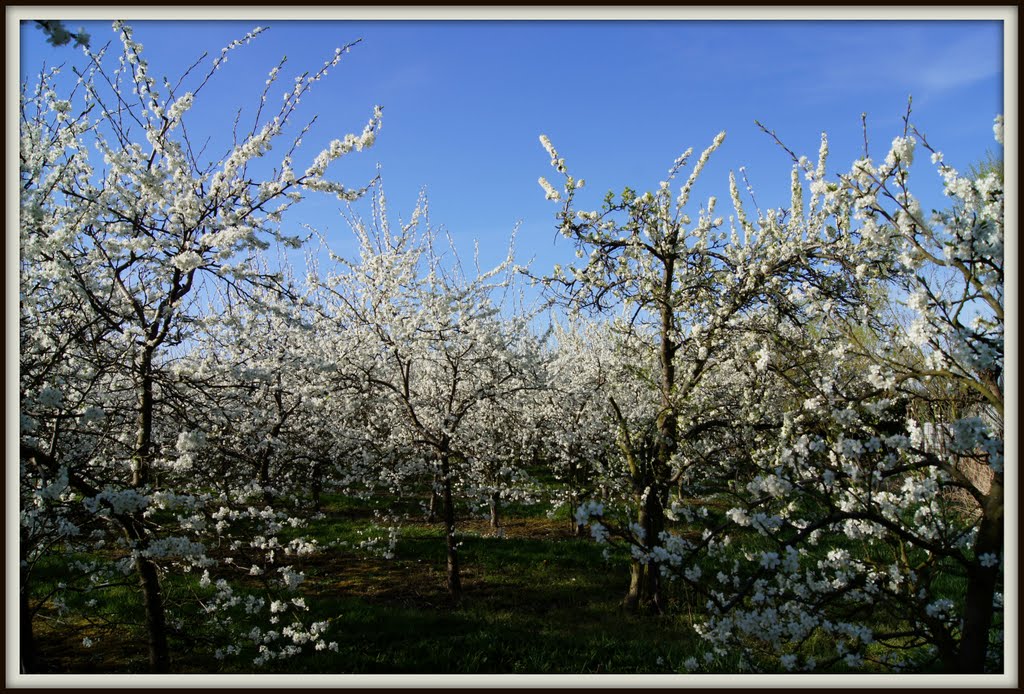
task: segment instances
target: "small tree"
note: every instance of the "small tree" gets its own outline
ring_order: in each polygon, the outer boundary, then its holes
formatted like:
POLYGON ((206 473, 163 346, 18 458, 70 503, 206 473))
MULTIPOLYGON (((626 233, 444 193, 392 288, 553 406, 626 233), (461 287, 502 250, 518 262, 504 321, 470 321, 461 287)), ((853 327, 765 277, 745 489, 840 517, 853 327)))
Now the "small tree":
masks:
POLYGON ((466 278, 457 259, 448 263, 435 251, 436 231, 428 226, 425 201, 421 200, 408 223, 393 227, 388 217, 383 191, 375 197, 372 224, 352 216, 350 223, 360 245, 360 260, 351 262, 338 258, 345 271, 327 277, 323 285, 328 318, 336 327, 359 334, 364 355, 357 363, 356 382, 372 395, 380 413, 373 418, 387 423, 388 444, 393 462, 389 473, 401 481, 427 473, 438 481, 447 548, 447 585, 450 595, 458 600, 462 592, 456 529, 456 494, 486 482, 472 476, 484 469, 469 464, 483 432, 475 432, 475 425, 488 423, 480 408, 506 402, 517 393, 531 386, 531 345, 524 317, 502 318, 493 297, 507 289, 514 278, 511 250, 506 262, 487 272, 466 278))
POLYGON ((578 322, 554 322, 551 334, 550 355, 546 363, 548 374, 546 391, 541 393, 535 406, 541 446, 540 452, 560 484, 554 500, 556 507, 567 506, 571 531, 577 536, 582 535, 585 526, 576 522, 576 510, 583 502, 618 486, 619 466, 615 464, 616 449, 614 432, 608 425, 610 414, 609 402, 620 361, 614 353, 614 334, 603 325, 578 322))

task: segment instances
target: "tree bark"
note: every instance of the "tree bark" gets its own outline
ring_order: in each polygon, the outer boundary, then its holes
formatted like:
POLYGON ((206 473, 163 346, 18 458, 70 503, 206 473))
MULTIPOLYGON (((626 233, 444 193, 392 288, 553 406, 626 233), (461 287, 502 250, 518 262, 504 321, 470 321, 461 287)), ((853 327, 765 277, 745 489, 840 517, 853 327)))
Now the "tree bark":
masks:
MULTIPOLYGON (((170 662, 164 601, 160 583, 158 567, 154 562, 140 554, 135 558, 135 568, 138 575, 140 588, 142 592, 147 631, 147 638, 150 672, 154 674, 164 674, 169 672, 170 662)), ((119 518, 124 529, 125 536, 130 545, 144 545, 148 534, 144 527, 141 513, 119 518)))
POLYGON ((20 613, 19 618, 20 634, 20 643, 19 647, 20 653, 20 673, 25 674, 35 672, 37 664, 36 651, 32 620, 32 614, 29 602, 27 579, 23 574, 20 589, 20 613))
POLYGON ((268 441, 268 449, 262 457, 259 464, 258 473, 259 483, 263 493, 263 501, 266 506, 273 507, 275 499, 272 490, 270 478, 270 453, 269 448, 270 444, 268 441))
MULTIPOLYGON (((148 639, 150 672, 157 674, 168 673, 170 664, 165 611, 158 569, 154 562, 140 555, 135 562, 143 597, 148 639)), ((153 392, 154 380, 152 367, 154 348, 147 345, 143 350, 138 367, 139 393, 138 427, 133 464, 132 485, 137 489, 149 486, 152 475, 152 432, 155 404, 153 392)), ((132 518, 122 523, 128 540, 142 550, 149 539, 140 513, 132 518)))
MULTIPOLYGON (((652 559, 644 562, 634 558, 631 562, 631 577, 629 590, 623 602, 626 608, 636 612, 660 614, 664 612, 664 607, 661 589, 660 565, 652 559)), ((639 509, 638 524, 644 531, 643 548, 649 552, 659 542, 659 537, 665 526, 664 510, 658 485, 651 485, 637 499, 639 509)))
POLYGON ((140 357, 137 374, 138 380, 138 402, 137 427, 135 448, 132 464, 132 486, 138 488, 149 484, 151 475, 152 441, 152 432, 154 408, 154 396, 153 391, 154 381, 152 367, 154 352, 153 347, 145 346, 140 357))
POLYGON ((437 518, 437 511, 440 500, 438 490, 438 486, 440 481, 436 475, 435 475, 432 483, 428 509, 427 521, 431 523, 436 522, 437 518))
POLYGON ((671 301, 675 260, 671 256, 665 260, 661 289, 659 362, 661 369, 660 390, 661 410, 657 419, 657 438, 653 460, 636 460, 637 471, 634 481, 638 505, 638 524, 643 530, 642 548, 648 555, 647 562, 632 558, 630 587, 623 604, 633 611, 660 613, 664 611, 660 577, 660 566, 649 553, 661 543, 661 535, 665 528, 665 506, 670 475, 670 462, 677 446, 678 422, 672 398, 676 384, 675 356, 677 347, 673 339, 674 310, 671 301))
POLYGON ((150 671, 154 674, 164 674, 170 671, 170 660, 163 597, 156 565, 150 560, 141 557, 136 560, 136 569, 139 575, 145 605, 150 671))
POLYGON ((279 436, 290 413, 284 407, 280 372, 276 378, 277 387, 273 393, 277 412, 277 418, 271 430, 259 462, 258 475, 263 494, 264 504, 273 507, 275 498, 272 488, 270 472, 270 467, 274 446, 274 442, 279 436))
MULTIPOLYGON (((978 674, 984 671, 989 642, 989 633, 993 621, 995 608, 993 604, 999 572, 999 563, 988 567, 976 564, 969 569, 964 616, 964 624, 960 641, 956 671, 962 674, 978 674)), ((976 558, 986 553, 1000 557, 1003 550, 1004 535, 1003 520, 1003 489, 1000 482, 993 481, 983 509, 983 515, 974 548, 976 558)))
POLYGON ((455 534, 455 518, 452 494, 452 487, 450 473, 450 454, 444 454, 441 461, 442 465, 443 489, 443 511, 446 535, 447 563, 447 589, 453 600, 458 601, 461 597, 462 590, 459 565, 458 551, 455 534))
POLYGON ((569 499, 569 514, 568 523, 574 537, 579 538, 584 536, 585 526, 577 523, 575 514, 576 510, 579 505, 579 501, 574 493, 570 492, 569 499))
POLYGON ((495 491, 491 493, 489 500, 490 522, 490 527, 495 530, 500 529, 500 492, 495 491))
POLYGON ((319 513, 322 509, 322 502, 321 497, 323 486, 323 464, 318 460, 313 463, 311 479, 311 494, 314 512, 319 513))

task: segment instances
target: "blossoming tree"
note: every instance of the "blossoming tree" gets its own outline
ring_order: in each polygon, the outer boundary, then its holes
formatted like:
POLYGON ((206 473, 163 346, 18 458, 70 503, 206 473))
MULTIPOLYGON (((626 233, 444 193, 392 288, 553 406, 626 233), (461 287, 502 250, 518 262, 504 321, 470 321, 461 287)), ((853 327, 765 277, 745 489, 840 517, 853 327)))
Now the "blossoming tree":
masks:
POLYGON ((1003 191, 994 171, 965 179, 932 152, 952 208, 927 220, 909 189, 909 169, 918 139, 909 126, 879 165, 864 157, 834 183, 827 179, 823 156, 816 168, 794 156, 811 183, 812 204, 805 210, 797 194, 789 214, 807 238, 828 238, 843 252, 834 256, 856 289, 855 311, 836 312, 835 298, 799 284, 788 285, 798 311, 778 316, 776 329, 765 336, 768 357, 756 363, 762 377, 743 376, 740 389, 751 393, 744 410, 779 422, 756 437, 736 430, 748 451, 748 475, 738 484, 721 484, 709 466, 693 466, 685 475, 706 488, 700 539, 669 531, 659 553, 666 574, 683 580, 705 600, 706 619, 697 628, 718 656, 742 654, 738 664, 754 668, 812 669, 837 667, 974 673, 1001 669, 1001 576, 1003 537, 1003 191))
POLYGON ((580 536, 586 526, 576 523, 575 512, 582 502, 618 487, 615 481, 618 472, 614 431, 608 428, 610 412, 609 395, 616 381, 616 370, 621 361, 614 353, 614 335, 606 326, 575 321, 556 321, 552 325, 549 345, 550 355, 545 364, 548 374, 546 386, 534 405, 535 426, 540 430, 540 455, 551 468, 558 485, 555 490, 553 501, 555 508, 567 506, 573 534, 580 536))
MULTIPOLYGON (((622 458, 629 471, 636 510, 636 525, 629 533, 634 555, 627 605, 661 610, 659 555, 670 488, 689 464, 682 447, 735 424, 724 403, 711 403, 703 396, 722 372, 732 371, 731 357, 738 346, 766 366, 771 351, 762 344, 780 316, 801 311, 790 289, 802 284, 837 298, 836 311, 850 306, 848 283, 835 259, 842 251, 832 238, 805 236, 796 198, 790 216, 770 211, 758 229, 745 215, 734 177, 731 190, 736 214, 731 233, 721 230, 723 219, 715 216, 716 200, 713 196, 691 219, 688 204, 698 176, 726 135, 721 132, 699 158, 675 197, 670 185, 686 164, 691 151, 678 158, 657 191, 639 195, 627 188, 618 200, 610 193, 599 211, 577 210, 574 201, 582 182, 571 176, 547 137, 540 137, 553 165, 565 178, 563 193, 541 178, 549 199, 562 202, 558 216, 561 233, 575 243, 582 265, 559 269, 546 282, 567 305, 577 310, 621 308, 622 349, 630 350, 630 360, 639 371, 637 379, 648 386, 649 423, 628 422, 623 407, 612 399, 622 458)), ((794 199, 802 191, 794 180, 794 199)))
POLYGON ((202 304, 196 300, 218 284, 243 299, 251 286, 278 290, 278 278, 246 260, 271 240, 291 242, 279 233, 280 216, 308 191, 323 191, 349 201, 362 194, 326 177, 329 163, 372 144, 380 125, 380 111, 375 112, 362 132, 335 141, 304 170, 294 171, 290 152, 272 170, 261 161, 274 142, 290 139, 293 151, 299 136, 288 135, 298 104, 313 84, 339 63, 347 49, 339 49, 316 73, 301 76, 285 94, 275 114, 263 106, 280 73, 280 64, 271 72, 249 131, 236 133, 235 142, 214 165, 202 165, 186 124, 196 99, 208 89, 229 53, 255 38, 260 28, 228 46, 202 73, 190 71, 176 84, 154 78, 130 27, 118 21, 114 26, 121 52, 111 69, 105 50, 87 52, 88 66, 67 84, 53 70, 43 73, 35 89, 24 92, 21 105, 20 182, 22 265, 22 323, 27 339, 22 399, 31 418, 24 421, 21 451, 27 475, 49 483, 59 478, 65 486, 50 495, 83 497, 122 530, 144 595, 151 669, 168 670, 167 620, 159 573, 168 567, 167 539, 147 515, 156 508, 156 495, 176 492, 157 479, 158 459, 172 449, 176 432, 161 417, 161 405, 173 387, 166 370, 173 349, 186 343, 202 304), (134 430, 131 439, 108 436, 100 458, 64 422, 87 414, 86 421, 114 414, 107 431, 134 430), (62 310, 55 320, 40 317, 48 305, 62 310))
POLYGON ((480 458, 501 462, 495 452, 481 449, 480 441, 491 434, 475 430, 494 422, 487 409, 507 404, 518 393, 534 386, 536 341, 530 338, 526 316, 501 317, 496 300, 515 278, 511 249, 507 259, 492 270, 468 277, 459 263, 436 252, 437 230, 429 226, 425 200, 420 200, 408 222, 394 225, 388 217, 385 194, 377 193, 370 223, 354 216, 349 220, 361 248, 359 261, 338 260, 342 271, 328 276, 322 284, 326 312, 333 325, 361 335, 359 341, 366 351, 357 364, 356 380, 377 402, 376 422, 392 463, 388 472, 400 482, 426 472, 437 480, 447 547, 447 584, 450 595, 457 600, 462 592, 456 531, 456 496, 460 491, 488 486, 487 474, 493 476, 493 469, 473 463, 480 458))

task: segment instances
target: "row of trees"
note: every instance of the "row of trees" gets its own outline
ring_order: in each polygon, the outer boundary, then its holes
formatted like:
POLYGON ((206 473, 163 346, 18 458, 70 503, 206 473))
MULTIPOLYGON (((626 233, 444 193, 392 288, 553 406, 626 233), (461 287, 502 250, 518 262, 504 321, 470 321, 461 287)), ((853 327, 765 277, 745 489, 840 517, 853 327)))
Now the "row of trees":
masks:
POLYGON ((373 185, 368 218, 349 213, 359 257, 343 258, 312 247, 304 278, 266 251, 302 244, 280 232, 281 216, 309 191, 355 201, 371 189, 347 187, 326 176, 330 162, 372 145, 381 122, 378 109, 361 132, 334 141, 300 173, 293 160, 305 128, 292 122, 301 96, 344 57, 346 48, 288 89, 277 114, 259 108, 252 126, 212 165, 203 165, 185 127, 189 110, 223 63, 223 52, 190 90, 154 80, 129 27, 117 23, 122 59, 110 71, 100 51, 63 98, 53 70, 23 94, 21 114, 21 650, 24 669, 33 670, 33 614, 75 592, 100 593, 135 579, 143 595, 152 671, 171 669, 171 642, 198 621, 221 628, 223 638, 207 645, 221 658, 243 656, 259 663, 331 646, 326 623, 307 620, 297 559, 318 549, 294 531, 318 511, 324 491, 419 500, 445 527, 448 591, 462 595, 457 529, 461 502, 486 505, 496 526, 502 501, 518 498, 569 506, 575 528, 628 549, 632 568, 625 604, 638 611, 665 611, 665 581, 684 581, 699 598, 699 629, 712 653, 747 652, 751 667, 817 668, 835 664, 974 672, 1001 667, 1003 328, 1003 182, 998 170, 963 177, 932 153, 951 203, 945 214, 927 219, 908 188, 913 151, 930 146, 909 123, 881 164, 864 156, 847 175, 828 176, 825 138, 816 163, 794 156, 790 206, 750 217, 733 178, 728 226, 711 198, 693 214, 690 191, 723 134, 689 168, 684 154, 656 192, 609 195, 598 211, 577 209, 581 186, 547 138, 541 139, 565 185, 541 184, 559 205, 558 224, 582 261, 540 278, 560 310, 547 330, 519 299, 513 252, 494 269, 466 268, 430 222, 422 199, 407 222, 394 221, 380 185, 373 185), (57 562, 68 577, 51 595, 37 589, 34 574, 57 562), (266 154, 283 140, 289 151, 272 167, 266 154), (879 627, 878 607, 893 619, 879 627), (540 485, 542 469, 558 483, 540 485))

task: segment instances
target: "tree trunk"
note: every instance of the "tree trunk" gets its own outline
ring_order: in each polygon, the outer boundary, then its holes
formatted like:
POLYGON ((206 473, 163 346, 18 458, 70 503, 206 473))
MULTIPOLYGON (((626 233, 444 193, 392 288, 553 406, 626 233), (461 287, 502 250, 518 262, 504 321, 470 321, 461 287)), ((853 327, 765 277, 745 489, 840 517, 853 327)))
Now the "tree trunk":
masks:
POLYGON ((284 408, 283 393, 281 389, 281 376, 278 372, 276 379, 277 387, 273 393, 277 414, 277 419, 269 434, 260 462, 258 471, 260 484, 263 491, 264 505, 273 507, 275 498, 272 489, 270 471, 271 460, 274 450, 274 442, 280 435, 284 425, 290 413, 284 408))
MULTIPOLYGON (((999 571, 999 562, 992 566, 987 567, 976 564, 969 568, 963 629, 960 641, 956 671, 962 674, 978 674, 984 671, 989 642, 989 632, 992 625, 995 609, 993 605, 999 571)), ((976 558, 986 553, 1000 557, 1003 550, 1004 537, 1003 518, 1003 489, 1001 483, 994 480, 983 509, 983 515, 974 548, 976 558)))
POLYGON ((258 472, 258 477, 260 486, 263 492, 263 501, 265 505, 273 507, 274 503, 274 496, 271 490, 270 473, 270 452, 269 448, 271 444, 268 441, 268 448, 260 461, 258 472))
POLYGON ((450 472, 450 458, 448 454, 444 454, 442 458, 443 495, 443 511, 446 535, 447 561, 447 588, 450 595, 456 602, 460 599, 462 591, 455 531, 455 519, 450 472))
MULTIPOLYGON (((164 674, 169 672, 170 661, 164 603, 157 565, 153 561, 139 554, 135 561, 135 568, 139 578, 139 585, 142 591, 146 623, 150 672, 154 674, 164 674)), ((148 534, 144 528, 141 513, 130 516, 121 516, 119 519, 124 529, 124 534, 130 545, 142 547, 146 542, 148 534)))
POLYGON ((568 521, 570 530, 575 538, 583 537, 586 526, 577 523, 575 514, 579 504, 578 496, 570 488, 569 497, 569 516, 568 521))
POLYGON ((674 258, 670 256, 665 261, 660 297, 660 340, 658 356, 661 370, 660 387, 660 412, 657 419, 657 440, 653 460, 639 460, 634 475, 634 488, 637 494, 638 510, 638 523, 643 530, 642 546, 648 557, 646 563, 632 558, 630 587, 624 602, 625 606, 633 611, 663 613, 664 607, 661 593, 660 566, 650 555, 652 550, 660 544, 665 525, 664 505, 667 501, 671 459, 676 449, 678 424, 673 397, 676 385, 675 356, 678 347, 674 341, 674 313, 671 299, 674 279, 674 258))
POLYGON ((322 502, 321 497, 323 485, 323 464, 318 460, 313 463, 311 479, 311 494, 314 513, 320 513, 322 506, 322 502))
POLYGON ((570 510, 568 522, 574 538, 580 538, 585 536, 586 526, 578 523, 576 519, 576 510, 579 504, 575 498, 571 498, 570 505, 570 510))
POLYGON ((500 519, 499 515, 500 507, 500 492, 495 491, 491 493, 489 500, 490 522, 490 527, 495 530, 500 529, 500 519))
POLYGON ((163 598, 157 567, 151 560, 140 557, 136 560, 136 569, 140 577, 140 585, 142 589, 145 605, 150 671, 154 674, 164 674, 169 672, 170 661, 163 598))
MULTIPOLYGON (((663 598, 661 592, 660 565, 652 559, 644 562, 634 558, 631 562, 631 577, 629 590, 623 602, 625 607, 635 612, 660 614, 664 612, 663 598)), ((643 547, 649 552, 659 542, 659 537, 665 526, 664 510, 660 493, 656 485, 650 485, 638 499, 639 514, 638 523, 644 531, 643 547)))
POLYGON ((427 521, 431 523, 436 522, 437 518, 437 511, 440 500, 438 490, 440 479, 435 475, 432 483, 428 509, 427 521))
POLYGON ((137 428, 135 448, 132 464, 132 486, 138 488, 149 484, 151 475, 152 441, 152 432, 154 408, 154 397, 153 390, 154 380, 152 371, 153 349, 146 346, 141 354, 138 366, 138 401, 137 428))
POLYGON ((20 629, 20 672, 24 674, 36 672, 37 663, 35 642, 32 621, 32 613, 29 602, 29 592, 27 582, 27 578, 23 573, 20 589, 20 613, 19 617, 20 629))
MULTIPOLYGON (((168 673, 170 660, 167 639, 165 610, 157 565, 147 558, 140 556, 134 561, 143 596, 148 638, 150 672, 157 674, 168 673)), ((154 381, 152 367, 154 348, 147 346, 143 350, 138 367, 139 387, 138 429, 133 464, 132 484, 137 490, 150 485, 152 469, 152 432, 155 404, 153 392, 154 381)), ((149 536, 140 513, 122 522, 127 537, 139 550, 143 550, 149 536)), ((140 489, 144 493, 148 490, 140 489)))

